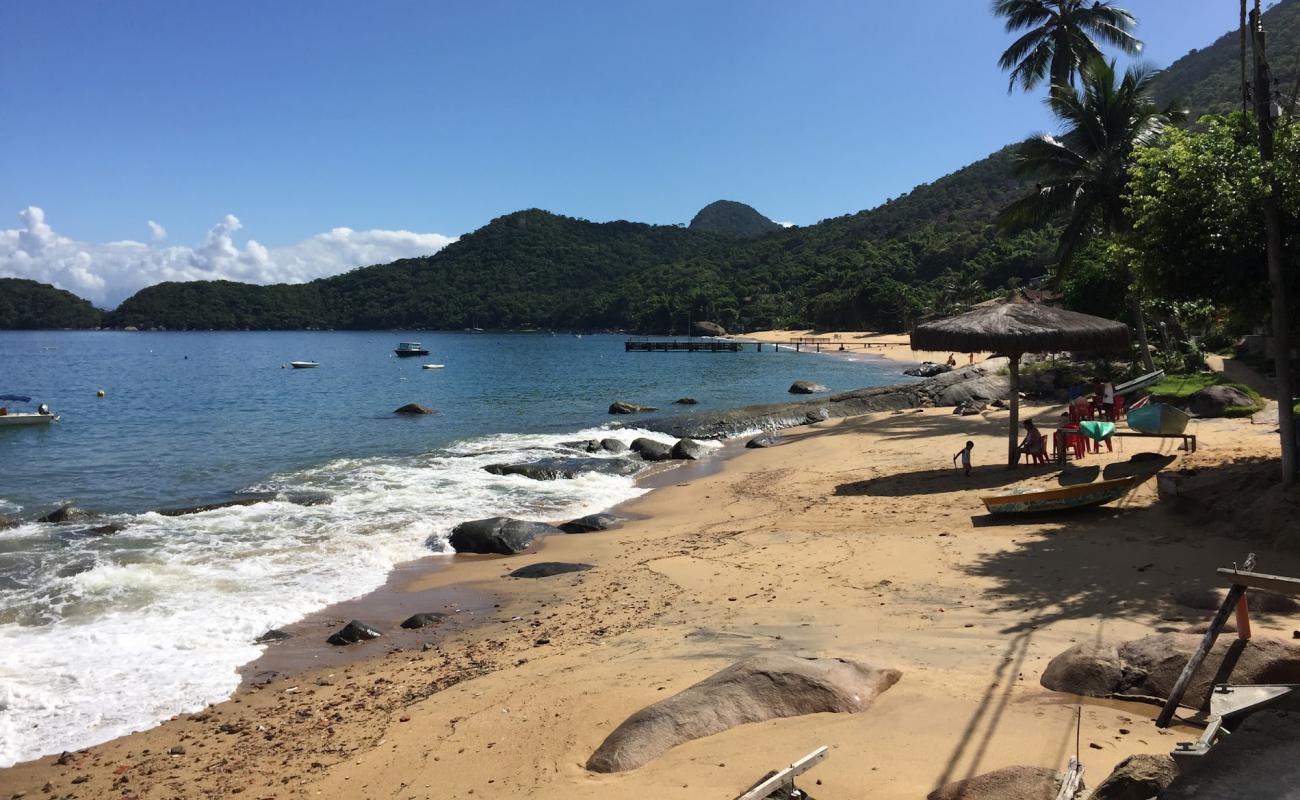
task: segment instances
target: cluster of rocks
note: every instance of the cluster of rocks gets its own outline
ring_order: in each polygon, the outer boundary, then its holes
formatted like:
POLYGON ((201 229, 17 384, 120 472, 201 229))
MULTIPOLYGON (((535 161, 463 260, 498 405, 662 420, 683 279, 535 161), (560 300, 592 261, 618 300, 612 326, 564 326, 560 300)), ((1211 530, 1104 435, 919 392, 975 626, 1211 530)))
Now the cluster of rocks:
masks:
MULTIPOLYGON (((286 502, 303 506, 325 505, 333 501, 332 496, 326 493, 300 492, 279 493, 273 492, 257 492, 253 493, 242 493, 230 499, 194 504, 166 506, 154 509, 154 513, 164 516, 182 516, 227 508, 248 506, 273 501, 286 502)), ((101 520, 103 516, 98 512, 84 509, 72 503, 66 503, 37 518, 35 522, 65 526, 87 526, 71 531, 72 536, 103 536, 118 533, 128 528, 126 522, 116 521, 95 525, 89 524, 101 520)), ((20 524, 19 520, 0 517, 0 529, 20 524)))
MULTIPOLYGON (((327 643, 336 646, 345 646, 381 637, 383 633, 377 628, 359 620, 354 619, 327 638, 327 643)), ((439 612, 424 612, 414 614, 399 624, 402 629, 417 630, 436 625, 445 620, 447 615, 439 612)), ((278 630, 271 630, 256 640, 259 644, 289 638, 288 634, 278 630)))
MULTIPOLYGON (((558 527, 542 522, 521 520, 507 517, 494 517, 463 522, 456 526, 451 533, 449 544, 458 553, 513 555, 526 551, 538 537, 556 534, 580 534, 607 530, 622 520, 614 514, 603 513, 585 516, 565 523, 558 527)), ((442 550, 442 540, 435 536, 425 543, 433 549, 442 550)))
POLYGON ((538 480, 568 479, 587 473, 626 476, 634 474, 648 463, 676 460, 700 460, 708 455, 709 446, 687 437, 671 444, 640 436, 629 445, 613 438, 562 443, 563 447, 589 454, 589 456, 553 456, 529 462, 492 464, 482 467, 485 471, 499 475, 519 475, 538 480))
POLYGON ((927 378, 933 377, 951 371, 952 368, 946 364, 942 364, 926 361, 916 367, 910 368, 903 371, 904 375, 916 377, 927 378))
MULTIPOLYGON (((1034 766, 1010 766, 946 784, 927 795, 927 800, 1058 800, 1063 776, 1054 769, 1034 766)), ((1168 755, 1137 754, 1126 758, 1087 797, 1091 800, 1147 800, 1158 796, 1177 778, 1178 770, 1174 759, 1168 755)), ((1075 797, 1081 797, 1087 793, 1082 792, 1075 797)))

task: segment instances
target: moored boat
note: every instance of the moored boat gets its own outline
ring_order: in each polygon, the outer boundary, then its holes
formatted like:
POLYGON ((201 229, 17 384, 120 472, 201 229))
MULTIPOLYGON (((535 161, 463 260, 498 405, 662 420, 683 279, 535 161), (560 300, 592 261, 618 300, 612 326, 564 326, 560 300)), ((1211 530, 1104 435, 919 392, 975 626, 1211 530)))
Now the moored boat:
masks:
POLYGON ((1119 499, 1132 488, 1136 479, 1130 476, 1117 479, 1044 490, 1022 489, 1013 491, 1005 495, 980 497, 988 511, 995 514, 1036 513, 1097 506, 1119 499))
POLYGON ((1190 419, 1189 415, 1180 409, 1165 403, 1154 403, 1129 410, 1126 416, 1127 421, 1130 428, 1141 433, 1171 435, 1180 435, 1184 433, 1190 419))
POLYGON ((430 370, 437 369, 442 369, 446 365, 440 364, 423 364, 422 369, 430 370))
POLYGON ((0 415, 0 427, 47 425, 58 420, 59 416, 49 413, 12 412, 0 415))
POLYGON ((408 357, 428 355, 429 351, 421 346, 420 342, 401 342, 395 350, 395 354, 399 357, 408 357))
POLYGON ((305 369, 316 368, 320 366, 319 362, 309 361, 290 361, 290 366, 295 369, 305 369))

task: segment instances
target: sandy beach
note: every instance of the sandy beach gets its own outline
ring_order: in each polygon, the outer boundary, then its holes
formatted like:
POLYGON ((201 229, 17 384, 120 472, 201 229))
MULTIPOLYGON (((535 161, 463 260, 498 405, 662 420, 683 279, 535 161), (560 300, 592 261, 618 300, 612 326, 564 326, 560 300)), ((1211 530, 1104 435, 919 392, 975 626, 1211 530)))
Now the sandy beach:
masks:
MULTIPOLYGON (((817 798, 919 798, 945 782, 1016 763, 1061 768, 1074 752, 1076 709, 1081 711, 1082 760, 1094 785, 1129 753, 1161 753, 1199 734, 1192 728, 1155 729, 1153 705, 1064 696, 1041 688, 1038 678, 1049 659, 1076 643, 1182 629, 1210 615, 1173 604, 1177 591, 1218 586, 1213 570, 1256 552, 1265 571, 1295 575, 1300 557, 1232 536, 1231 528, 1164 507, 1151 480, 1117 504, 1095 511, 1011 524, 990 524, 978 497, 1018 481, 1055 486, 1058 471, 1045 467, 1005 470, 1005 414, 956 417, 943 408, 834 420, 788 431, 778 448, 743 451, 715 467, 666 473, 669 483, 618 510, 631 520, 611 532, 548 537, 536 552, 512 557, 460 556, 425 559, 397 572, 386 589, 307 619, 247 670, 245 686, 229 701, 88 750, 22 764, 0 773, 4 796, 55 797, 447 798, 734 797, 760 776, 824 744, 831 756, 803 781, 817 798), (641 769, 613 775, 590 774, 582 765, 624 718, 748 655, 768 652, 859 658, 901 670, 903 678, 862 714, 817 714, 752 724, 682 745, 641 769), (385 637, 338 651, 322 644, 326 635, 353 616, 385 630, 385 637), (592 570, 536 580, 504 578, 508 571, 539 561, 583 562, 592 570), (447 623, 421 631, 401 632, 396 622, 416 611, 446 612, 447 623), (968 438, 976 442, 974 475, 952 469, 951 458, 968 438)), ((1200 447, 1194 455, 1161 446, 1180 466, 1199 469, 1275 451, 1273 428, 1243 420, 1194 421, 1200 447)), ((1078 462, 1085 469, 1124 460, 1147 447, 1117 439, 1116 451, 1078 462)), ((1294 620, 1260 616, 1254 633, 1289 637, 1294 620)), ((1050 427, 1060 409, 1037 407, 1025 411, 1050 427)))
MULTIPOLYGON (((959 365, 981 362, 993 354, 983 352, 971 354, 916 350, 912 349, 909 336, 905 334, 885 334, 867 331, 766 330, 747 333, 736 338, 766 343, 771 342, 785 343, 798 339, 826 339, 830 343, 832 352, 837 352, 834 347, 843 343, 851 354, 860 352, 902 362, 925 362, 945 363, 950 356, 954 357, 959 365)), ((823 352, 827 351, 823 344, 823 352)))

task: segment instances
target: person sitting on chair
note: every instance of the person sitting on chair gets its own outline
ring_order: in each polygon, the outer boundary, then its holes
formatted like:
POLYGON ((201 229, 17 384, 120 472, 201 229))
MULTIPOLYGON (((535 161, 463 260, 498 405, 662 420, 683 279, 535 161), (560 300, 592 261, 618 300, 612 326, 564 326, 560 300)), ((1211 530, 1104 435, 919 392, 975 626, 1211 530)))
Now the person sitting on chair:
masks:
POLYGON ((1023 423, 1026 430, 1026 436, 1019 445, 1017 457, 1017 463, 1019 463, 1019 455, 1024 454, 1029 456, 1032 460, 1040 463, 1046 460, 1044 441, 1042 434, 1031 420, 1027 420, 1023 423))

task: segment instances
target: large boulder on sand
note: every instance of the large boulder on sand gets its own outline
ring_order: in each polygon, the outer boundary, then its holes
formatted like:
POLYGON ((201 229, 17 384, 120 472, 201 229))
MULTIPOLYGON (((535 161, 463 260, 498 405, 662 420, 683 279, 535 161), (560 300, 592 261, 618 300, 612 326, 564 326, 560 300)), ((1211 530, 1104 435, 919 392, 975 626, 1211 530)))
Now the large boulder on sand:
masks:
POLYGON ((631 449, 647 461, 664 461, 673 459, 672 446, 645 437, 641 437, 634 440, 631 444, 631 449))
POLYGON ((1091 796, 1089 800, 1148 800, 1159 796, 1178 774, 1178 766, 1172 757, 1166 754, 1137 754, 1127 758, 1115 767, 1111 774, 1100 784, 1091 796))
POLYGON ((1059 791, 1060 777, 1056 770, 1043 767, 1011 766, 946 784, 927 795, 927 800, 1055 800, 1059 791))
POLYGON ((726 329, 722 326, 716 323, 709 321, 697 321, 692 324, 693 333, 697 335, 704 336, 720 337, 726 335, 726 329))
POLYGON ((856 713, 867 709, 874 699, 899 680, 901 672, 865 662, 829 658, 805 659, 783 654, 765 654, 742 660, 671 697, 651 705, 633 714, 608 736, 587 762, 587 770, 603 773, 621 772, 643 766, 678 744, 725 731, 737 725, 784 717, 826 712, 856 713))
POLYGON ((698 460, 705 457, 709 453, 709 448, 700 442, 688 438, 684 438, 675 443, 671 451, 672 458, 683 460, 698 460))
POLYGON ((779 437, 768 435, 761 435, 753 438, 746 442, 745 448, 756 449, 768 448, 777 446, 783 442, 779 437))
POLYGON ((1189 405, 1191 412, 1200 417, 1222 417, 1231 408, 1256 408, 1254 400, 1248 395, 1234 387, 1223 385, 1216 385, 1200 390, 1191 397, 1189 405))
POLYGON ((399 624, 402 629, 415 630, 439 624, 446 618, 446 614, 439 612, 424 612, 414 614, 399 624))
POLYGON ((945 388, 934 401, 937 406, 942 407, 988 403, 1009 397, 1010 391, 1009 377, 995 374, 985 374, 980 376, 953 383, 945 388))
POLYGON ((639 405, 622 401, 616 401, 610 405, 608 412, 611 414, 624 414, 647 413, 657 411, 655 407, 639 405))
POLYGON ((566 534, 577 534, 604 531, 623 520, 619 516, 608 513, 599 513, 589 515, 563 523, 558 528, 566 534))
MULTIPOLYGON (((1052 659, 1041 676, 1040 683, 1050 690, 1103 698, 1117 694, 1167 698, 1182 670, 1202 639, 1198 634, 1170 633, 1150 636, 1117 645, 1104 643, 1076 645, 1052 659)), ((1182 701, 1190 707, 1203 707, 1216 680, 1221 682, 1228 677, 1236 684, 1283 683, 1300 683, 1300 644, 1269 637, 1254 637, 1243 645, 1229 676, 1219 675, 1228 652, 1237 649, 1236 637, 1222 636, 1216 643, 1192 679, 1182 701)))
POLYGON ((811 394, 820 393, 828 391, 827 387, 821 384, 815 382, 799 380, 794 382, 787 391, 792 394, 811 394))
POLYGON ((339 646, 344 646, 380 637, 381 633, 378 629, 358 620, 353 620, 327 639, 328 644, 339 646))
POLYGON ((548 524, 501 517, 463 522, 454 528, 450 537, 450 544, 457 553, 470 553, 512 555, 526 550, 537 536, 558 533, 559 529, 548 524))

